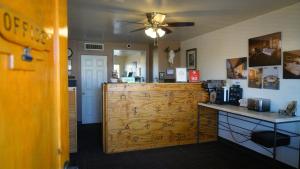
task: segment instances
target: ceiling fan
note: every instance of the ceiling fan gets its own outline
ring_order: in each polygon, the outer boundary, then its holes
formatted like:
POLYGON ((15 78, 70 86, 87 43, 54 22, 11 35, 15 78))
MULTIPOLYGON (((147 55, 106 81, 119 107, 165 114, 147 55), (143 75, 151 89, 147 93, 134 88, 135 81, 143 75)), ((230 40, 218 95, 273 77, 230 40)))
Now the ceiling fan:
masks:
POLYGON ((172 33, 172 30, 168 28, 171 27, 182 27, 193 26, 196 24, 193 22, 165 22, 166 16, 166 14, 156 12, 152 12, 150 13, 146 13, 147 21, 147 23, 129 22, 127 23, 142 24, 144 25, 144 27, 133 30, 130 32, 136 32, 144 30, 146 35, 152 38, 156 39, 162 37, 166 34, 168 34, 172 33))

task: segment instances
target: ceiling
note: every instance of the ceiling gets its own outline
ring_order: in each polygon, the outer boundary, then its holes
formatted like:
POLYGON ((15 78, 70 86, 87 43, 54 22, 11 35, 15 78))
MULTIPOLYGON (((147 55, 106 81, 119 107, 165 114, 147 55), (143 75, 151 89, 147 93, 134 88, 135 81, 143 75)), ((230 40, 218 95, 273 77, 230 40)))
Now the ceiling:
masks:
POLYGON ((153 40, 145 35, 144 31, 130 33, 131 30, 142 27, 143 25, 131 24, 121 21, 146 22, 145 12, 161 12, 167 14, 166 21, 169 22, 191 21, 195 22, 195 27, 171 28, 174 32, 163 37, 163 39, 181 41, 239 22, 295 3, 300 1, 300 0, 68 0, 69 30, 69 35, 70 39, 85 40, 104 42, 125 42, 129 43, 138 42, 152 42, 153 40))

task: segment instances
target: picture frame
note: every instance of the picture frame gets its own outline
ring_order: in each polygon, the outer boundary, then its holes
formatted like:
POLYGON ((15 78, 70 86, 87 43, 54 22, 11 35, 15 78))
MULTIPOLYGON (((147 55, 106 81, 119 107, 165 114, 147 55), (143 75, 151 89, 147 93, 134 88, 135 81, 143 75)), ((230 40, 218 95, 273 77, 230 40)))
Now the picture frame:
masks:
POLYGON ((249 68, 248 75, 248 87, 251 88, 256 88, 261 89, 263 85, 263 68, 261 67, 257 68, 249 68))
POLYGON ((166 69, 166 74, 165 72, 166 77, 174 77, 175 75, 175 69, 171 67, 170 67, 166 69))
POLYGON ((188 70, 193 69, 197 69, 197 49, 195 48, 187 50, 186 51, 186 67, 188 70))
POLYGON ((263 82, 263 89, 267 89, 278 90, 280 89, 280 77, 279 75, 281 71, 281 67, 279 66, 274 66, 270 67, 271 66, 267 67, 263 67, 263 80, 262 78, 263 82))
POLYGON ((292 51, 287 51, 283 52, 283 79, 300 79, 300 50, 296 50, 292 51))
POLYGON ((176 82, 187 82, 187 69, 185 68, 176 68, 176 82))
POLYGON ((281 52, 281 32, 278 32, 266 35, 249 39, 248 38, 249 52, 249 67, 270 66, 281 65, 281 57, 282 59, 281 52))
POLYGON ((159 79, 160 81, 165 79, 165 72, 159 72, 159 79))
POLYGON ((227 80, 228 79, 247 79, 247 57, 242 57, 238 58, 231 58, 226 60, 227 80))

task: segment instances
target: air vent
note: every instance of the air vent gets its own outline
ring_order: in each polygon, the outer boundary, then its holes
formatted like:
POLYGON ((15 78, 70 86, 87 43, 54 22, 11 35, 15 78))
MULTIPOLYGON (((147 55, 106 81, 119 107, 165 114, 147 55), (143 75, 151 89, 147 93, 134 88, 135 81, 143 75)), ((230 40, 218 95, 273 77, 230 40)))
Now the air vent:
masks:
POLYGON ((84 43, 84 50, 94 50, 103 51, 104 49, 104 44, 98 43, 84 43))

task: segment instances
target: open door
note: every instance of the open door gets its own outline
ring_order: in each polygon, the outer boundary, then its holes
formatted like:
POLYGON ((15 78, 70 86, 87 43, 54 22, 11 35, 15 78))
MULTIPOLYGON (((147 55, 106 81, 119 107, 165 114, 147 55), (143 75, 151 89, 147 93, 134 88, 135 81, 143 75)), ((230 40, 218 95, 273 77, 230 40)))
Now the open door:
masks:
POLYGON ((0 169, 62 169, 69 158, 68 128, 67 87, 67 29, 66 0, 1 0, 0 5, 0 151, 0 169))

